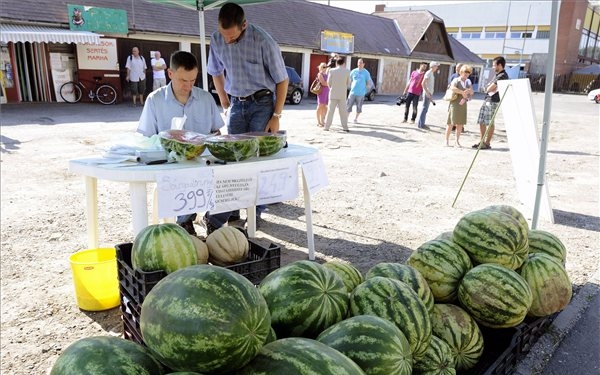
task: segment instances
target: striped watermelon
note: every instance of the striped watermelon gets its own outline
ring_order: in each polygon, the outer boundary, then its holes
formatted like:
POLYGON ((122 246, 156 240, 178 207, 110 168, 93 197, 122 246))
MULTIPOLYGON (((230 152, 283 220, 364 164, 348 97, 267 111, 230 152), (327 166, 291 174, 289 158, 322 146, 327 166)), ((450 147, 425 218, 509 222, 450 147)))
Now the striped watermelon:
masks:
POLYGON ((359 270, 355 267, 352 264, 338 261, 331 261, 323 264, 326 268, 328 268, 333 271, 342 278, 348 292, 351 293, 354 288, 364 281, 363 276, 359 270))
POLYGON ((558 237, 546 231, 540 230, 530 230, 528 238, 529 246, 529 253, 544 253, 555 258, 563 265, 565 265, 567 252, 565 246, 558 237))
POLYGON ((142 305, 140 324, 141 333, 146 344, 160 361, 171 369, 179 371, 193 371, 211 374, 219 374, 238 369, 245 365, 259 352, 268 335, 271 322, 267 304, 254 285, 244 277, 228 269, 210 265, 197 265, 181 269, 166 276, 149 292, 142 305))
POLYGON ((425 305, 429 314, 431 313, 433 309, 434 299, 429 286, 426 280, 418 270, 408 265, 397 263, 379 263, 371 268, 366 275, 366 279, 367 279, 377 276, 388 277, 405 283, 411 287, 419 296, 425 305))
POLYGON ((445 231, 438 235, 435 239, 438 240, 452 239, 453 231, 445 231))
POLYGON ((393 324, 387 320, 376 316, 360 315, 339 322, 325 330, 317 337, 317 341, 337 350, 358 364, 367 375, 410 375, 412 371, 412 356, 409 343, 403 333, 393 324))
POLYGON ((409 342, 414 361, 422 358, 429 343, 431 335, 431 325, 429 315, 425 305, 415 291, 405 283, 390 278, 375 276, 367 280, 354 289, 350 298, 350 311, 353 316, 362 315, 374 315, 388 320, 395 324, 404 334, 409 342))
POLYGON ((533 298, 531 306, 527 315, 538 317, 550 315, 561 310, 568 305, 572 296, 572 286, 566 271, 556 258, 543 253, 530 254, 519 271, 520 275, 525 279, 531 289, 533 298))
POLYGON ((413 375, 456 375, 455 362, 455 356, 447 343, 434 335, 432 335, 430 343, 425 353, 425 356, 414 364, 414 368, 413 375))
POLYGON ((468 255, 462 248, 449 239, 436 239, 427 242, 418 247, 411 255, 406 262, 419 271, 426 281, 436 302, 451 302, 456 300, 458 288, 460 281, 467 271, 472 268, 472 263, 468 255))
POLYGON ((165 373, 161 364, 155 359, 147 348, 134 342, 111 336, 95 336, 81 339, 69 345, 60 355, 50 371, 50 375, 74 375, 91 374, 114 375, 130 374, 143 375, 161 375, 165 373))
POLYGON ((492 205, 483 209, 494 210, 499 211, 509 215, 518 221, 519 225, 523 228, 523 232, 528 233, 529 229, 528 223, 524 216, 519 210, 512 206, 508 205, 504 205, 500 204, 501 205, 492 205))
POLYGON ((315 262, 303 260, 291 263, 272 272, 263 279, 259 286, 259 290, 264 297, 271 313, 272 324, 278 338, 297 336, 314 338, 325 329, 345 318, 348 311, 348 301, 349 297, 342 279, 333 271, 315 262))
POLYGON ((515 326, 523 321, 532 303, 532 293, 528 284, 518 273, 503 266, 489 263, 476 266, 466 274, 459 285, 458 296, 461 305, 479 324, 493 328, 506 328, 515 326))
POLYGON ((148 272, 162 270, 169 273, 188 266, 197 264, 197 252, 193 241, 185 229, 178 225, 173 223, 166 223, 148 226, 140 231, 133 242, 132 251, 132 263, 133 267, 148 272))
POLYGON ((517 269, 524 261, 528 253, 527 233, 517 220, 505 213, 496 210, 484 209, 468 213, 460 219, 454 229, 452 240, 466 251, 474 261, 480 264, 487 263, 496 263, 511 269, 517 269))
POLYGON ((444 341, 450 348, 455 358, 455 366, 456 370, 467 370, 475 366, 483 354, 484 346, 484 342, 482 333, 476 322, 468 313, 458 306, 450 304, 435 304, 433 313, 431 317, 432 329, 433 335, 438 337, 444 341))
POLYGON ((265 345, 254 359, 246 366, 237 372, 236 375, 364 375, 364 373, 356 363, 338 351, 326 345, 312 339, 293 337, 278 340, 265 345))

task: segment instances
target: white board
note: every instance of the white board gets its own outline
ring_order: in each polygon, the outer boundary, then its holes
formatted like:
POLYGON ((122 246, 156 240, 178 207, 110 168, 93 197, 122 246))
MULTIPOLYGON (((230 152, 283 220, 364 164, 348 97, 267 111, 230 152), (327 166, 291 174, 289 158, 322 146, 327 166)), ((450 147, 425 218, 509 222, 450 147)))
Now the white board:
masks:
MULTIPOLYGON (((506 90, 506 93, 500 107, 504 120, 516 183, 520 201, 531 210, 531 215, 524 214, 527 218, 532 216, 535 203, 540 155, 540 142, 538 138, 538 132, 529 79, 498 80, 498 90, 501 97, 506 90)), ((540 214, 554 224, 554 218, 549 195, 547 182, 545 182, 542 191, 540 214)))

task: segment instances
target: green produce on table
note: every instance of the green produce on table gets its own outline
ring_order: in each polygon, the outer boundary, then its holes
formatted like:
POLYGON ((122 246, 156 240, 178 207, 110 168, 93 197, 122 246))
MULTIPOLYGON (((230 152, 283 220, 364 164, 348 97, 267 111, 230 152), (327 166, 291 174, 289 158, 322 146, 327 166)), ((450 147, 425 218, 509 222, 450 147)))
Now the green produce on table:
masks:
POLYGON ((202 154, 206 147, 204 141, 206 136, 198 133, 182 130, 170 129, 172 130, 162 131, 158 134, 160 138, 161 145, 170 155, 174 154, 176 160, 191 160, 202 154))
POLYGON ((259 150, 259 142, 256 137, 240 134, 235 135, 225 135, 213 136, 206 138, 205 143, 211 154, 216 158, 229 162, 236 162, 241 161, 258 156, 259 150))

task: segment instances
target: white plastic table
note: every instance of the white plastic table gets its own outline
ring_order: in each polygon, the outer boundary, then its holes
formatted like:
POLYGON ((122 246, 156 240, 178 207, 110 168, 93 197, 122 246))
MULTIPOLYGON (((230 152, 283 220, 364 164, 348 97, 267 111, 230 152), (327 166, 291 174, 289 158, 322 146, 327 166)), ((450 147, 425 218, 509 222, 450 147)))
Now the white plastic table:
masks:
MULTIPOLYGON (((88 240, 88 248, 98 248, 98 213, 97 180, 105 180, 129 183, 132 213, 133 235, 137 235, 140 231, 148 225, 147 183, 156 183, 157 172, 203 167, 210 168, 227 168, 231 166, 238 166, 243 163, 248 168, 260 168, 271 162, 283 159, 300 161, 319 152, 316 148, 290 144, 275 155, 251 159, 236 163, 206 165, 202 163, 190 162, 148 165, 93 164, 89 162, 89 158, 73 159, 69 161, 69 172, 84 176, 86 188, 86 209, 88 240)), ((314 238, 312 224, 312 213, 310 195, 305 176, 302 170, 302 182, 304 199, 306 223, 307 242, 310 260, 314 260, 314 238)), ((256 231, 256 206, 248 207, 248 237, 255 237, 256 231)))

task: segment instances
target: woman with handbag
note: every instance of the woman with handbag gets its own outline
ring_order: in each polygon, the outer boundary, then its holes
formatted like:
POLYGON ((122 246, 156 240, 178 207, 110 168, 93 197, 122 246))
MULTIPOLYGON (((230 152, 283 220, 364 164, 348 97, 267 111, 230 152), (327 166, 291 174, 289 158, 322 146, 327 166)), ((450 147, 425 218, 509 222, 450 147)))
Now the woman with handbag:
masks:
POLYGON ((450 146, 449 139, 454 126, 456 129, 456 139, 455 143, 457 147, 462 147, 459 141, 463 128, 467 120, 467 102, 470 100, 474 93, 471 82, 468 78, 472 71, 471 65, 463 65, 460 69, 459 76, 450 83, 448 91, 451 90, 454 94, 450 100, 448 112, 447 126, 445 136, 446 142, 446 146, 450 146))
POLYGON ((321 92, 317 96, 317 110, 316 108, 317 126, 320 127, 325 127, 325 119, 328 107, 329 88, 327 84, 327 77, 328 67, 326 63, 323 62, 318 65, 318 73, 316 78, 319 82, 321 86, 321 92))

